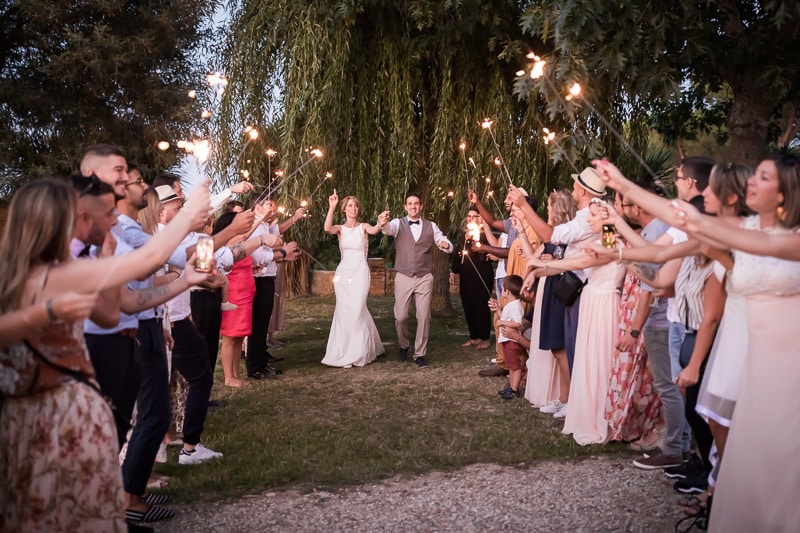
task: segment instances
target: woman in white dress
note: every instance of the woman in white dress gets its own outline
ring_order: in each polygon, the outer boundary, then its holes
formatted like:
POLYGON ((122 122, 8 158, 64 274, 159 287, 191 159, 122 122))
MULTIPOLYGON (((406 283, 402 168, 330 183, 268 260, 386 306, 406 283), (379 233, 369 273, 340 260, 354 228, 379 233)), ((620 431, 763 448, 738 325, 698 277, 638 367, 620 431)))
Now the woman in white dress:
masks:
POLYGON ((334 276, 334 288, 336 299, 336 304, 325 355, 321 364, 336 367, 366 366, 385 351, 378 332, 367 306, 370 283, 370 271, 366 260, 368 247, 367 234, 374 235, 381 231, 382 226, 359 222, 360 203, 356 197, 345 196, 341 210, 345 216, 345 224, 333 225, 334 212, 338 202, 338 197, 334 188, 334 193, 329 198, 329 208, 324 226, 326 232, 339 237, 341 259, 334 276))

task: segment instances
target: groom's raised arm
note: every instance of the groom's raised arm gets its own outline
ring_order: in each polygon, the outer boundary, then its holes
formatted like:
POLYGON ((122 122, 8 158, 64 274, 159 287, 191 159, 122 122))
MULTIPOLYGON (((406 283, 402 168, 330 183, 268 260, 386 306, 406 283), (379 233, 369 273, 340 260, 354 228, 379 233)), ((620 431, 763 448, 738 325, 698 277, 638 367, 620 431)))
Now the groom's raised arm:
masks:
MULTIPOLYGON (((396 236, 399 230, 400 219, 395 218, 386 223, 381 230, 384 235, 392 236, 396 236)), ((380 217, 379 222, 380 224, 380 217)))

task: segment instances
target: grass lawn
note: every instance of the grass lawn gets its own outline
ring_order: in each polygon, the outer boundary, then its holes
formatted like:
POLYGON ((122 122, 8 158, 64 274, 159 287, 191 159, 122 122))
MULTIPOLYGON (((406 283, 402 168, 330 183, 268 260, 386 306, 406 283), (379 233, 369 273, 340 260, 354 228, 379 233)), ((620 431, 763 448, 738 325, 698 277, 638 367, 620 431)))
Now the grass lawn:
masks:
POLYGON ((427 369, 420 370, 411 362, 395 363, 396 345, 391 297, 370 297, 369 305, 388 353, 364 368, 338 369, 321 366, 334 307, 334 297, 307 297, 287 302, 286 326, 279 336, 287 346, 273 355, 286 357, 278 366, 285 372, 278 380, 252 381, 249 387, 234 389, 223 387, 219 366, 212 396, 225 404, 209 413, 203 442, 226 456, 222 460, 195 466, 177 465, 177 448, 170 449, 170 463, 157 466, 157 471, 174 477, 171 485, 178 499, 185 501, 200 497, 216 498, 287 486, 304 489, 370 482, 395 475, 454 469, 475 463, 492 463, 524 466, 541 459, 559 458, 568 459, 591 455, 625 453, 622 445, 580 447, 560 432, 562 424, 532 408, 525 399, 503 401, 495 393, 506 385, 506 378, 480 378, 477 374, 494 354, 460 346, 467 338, 466 324, 457 306, 458 316, 432 319, 427 369))

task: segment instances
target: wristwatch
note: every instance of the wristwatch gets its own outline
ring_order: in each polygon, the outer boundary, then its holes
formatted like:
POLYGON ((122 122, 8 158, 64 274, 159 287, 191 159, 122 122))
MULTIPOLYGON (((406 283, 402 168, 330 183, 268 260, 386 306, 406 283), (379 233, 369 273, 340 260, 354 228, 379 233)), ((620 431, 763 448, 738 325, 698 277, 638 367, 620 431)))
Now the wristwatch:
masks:
POLYGON ((640 334, 640 330, 632 329, 631 329, 629 333, 631 337, 635 339, 638 338, 640 334))

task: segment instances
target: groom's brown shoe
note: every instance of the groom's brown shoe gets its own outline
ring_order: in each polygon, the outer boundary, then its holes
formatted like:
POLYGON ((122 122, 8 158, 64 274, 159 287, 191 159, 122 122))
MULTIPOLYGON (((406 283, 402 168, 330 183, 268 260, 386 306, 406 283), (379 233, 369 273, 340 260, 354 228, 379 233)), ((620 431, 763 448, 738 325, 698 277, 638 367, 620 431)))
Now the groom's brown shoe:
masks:
POLYGON ((504 376, 508 374, 508 372, 498 365, 494 364, 494 365, 482 370, 478 373, 480 377, 497 377, 504 376))

